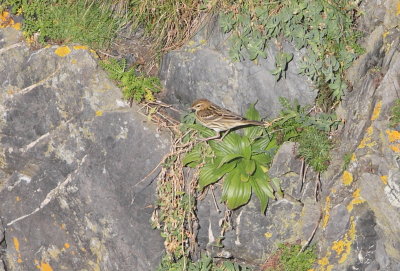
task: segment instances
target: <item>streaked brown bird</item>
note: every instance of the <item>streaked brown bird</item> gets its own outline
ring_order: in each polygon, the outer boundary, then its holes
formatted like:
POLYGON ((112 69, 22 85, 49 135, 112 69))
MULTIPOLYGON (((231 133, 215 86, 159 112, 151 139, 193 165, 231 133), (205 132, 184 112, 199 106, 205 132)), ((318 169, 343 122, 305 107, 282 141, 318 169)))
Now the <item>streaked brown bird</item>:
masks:
POLYGON ((218 106, 206 99, 199 99, 194 101, 191 108, 195 110, 195 115, 197 120, 204 126, 208 128, 212 129, 218 133, 216 136, 210 137, 202 140, 208 140, 220 138, 221 141, 229 131, 234 128, 248 125, 267 126, 269 123, 258 121, 248 120, 241 116, 226 109, 222 108, 218 106), (221 132, 226 131, 222 138, 221 137, 221 132))

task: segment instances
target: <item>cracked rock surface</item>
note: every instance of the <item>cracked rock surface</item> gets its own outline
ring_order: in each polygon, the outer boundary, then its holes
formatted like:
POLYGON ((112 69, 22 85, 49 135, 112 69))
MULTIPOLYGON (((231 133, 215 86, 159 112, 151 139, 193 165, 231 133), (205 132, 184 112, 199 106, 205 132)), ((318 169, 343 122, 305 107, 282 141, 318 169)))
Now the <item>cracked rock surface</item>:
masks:
POLYGON ((160 161, 169 148, 168 136, 159 132, 138 113, 138 108, 130 108, 121 99, 121 93, 98 67, 96 57, 88 50, 80 46, 59 47, 55 46, 32 51, 23 43, 19 32, 11 28, 0 29, 0 200, 0 216, 4 230, 0 227, 1 248, 4 252, 0 260, 0 271, 4 261, 6 270, 152 270, 158 265, 163 249, 163 241, 158 232, 151 229, 149 221, 151 215, 155 186, 151 176, 146 181, 140 182, 160 161))

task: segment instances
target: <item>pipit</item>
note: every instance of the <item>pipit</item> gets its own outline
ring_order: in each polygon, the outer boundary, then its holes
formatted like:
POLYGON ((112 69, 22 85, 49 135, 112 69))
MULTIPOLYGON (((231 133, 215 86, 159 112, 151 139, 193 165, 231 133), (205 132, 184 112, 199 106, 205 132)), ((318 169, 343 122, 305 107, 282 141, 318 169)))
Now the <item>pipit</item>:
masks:
POLYGON ((191 108, 195 110, 195 115, 197 120, 204 126, 208 128, 212 129, 217 132, 217 135, 215 136, 203 139, 204 141, 214 139, 218 139, 222 140, 229 131, 234 128, 239 127, 250 125, 263 126, 268 126, 268 123, 259 121, 248 120, 241 116, 226 109, 220 107, 214 104, 206 99, 199 99, 194 101, 191 108), (221 136, 221 132, 226 131, 222 137, 221 136))

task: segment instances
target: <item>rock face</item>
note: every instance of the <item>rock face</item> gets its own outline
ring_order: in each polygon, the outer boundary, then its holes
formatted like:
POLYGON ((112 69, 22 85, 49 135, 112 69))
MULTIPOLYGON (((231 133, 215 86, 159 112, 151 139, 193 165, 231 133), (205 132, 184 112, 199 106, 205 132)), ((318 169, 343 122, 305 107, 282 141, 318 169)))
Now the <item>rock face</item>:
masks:
MULTIPOLYGON (((393 13, 399 3, 395 1, 372 1, 362 1, 361 8, 366 15, 359 18, 359 26, 366 35, 363 42, 367 52, 357 60, 346 76, 353 86, 353 90, 347 94, 337 112, 346 122, 335 138, 336 146, 331 153, 331 164, 328 170, 320 176, 322 187, 322 196, 319 202, 315 201, 314 194, 316 175, 309 169, 301 191, 301 180, 299 176, 301 165, 291 144, 284 144, 278 152, 270 171, 271 176, 281 178, 284 191, 292 196, 295 200, 281 199, 269 204, 265 217, 259 213, 258 204, 255 200, 230 214, 231 219, 222 242, 217 243, 221 230, 219 226, 224 216, 216 211, 214 200, 209 194, 199 206, 199 242, 201 247, 220 257, 232 257, 258 264, 270 255, 278 243, 300 241, 304 244, 311 234, 316 224, 320 225, 312 241, 318 246, 318 259, 314 270, 366 270, 370 271, 381 270, 389 271, 400 270, 400 127, 391 127, 389 122, 394 101, 400 97, 400 65, 398 16, 393 13), (351 157, 350 162, 346 165, 344 156, 351 157), (300 200, 304 205, 298 205, 296 200, 300 200)), ((167 86, 176 100, 187 102, 200 97, 206 97, 240 113, 252 99, 259 99, 258 108, 267 114, 273 114, 278 109, 270 103, 276 99, 266 95, 264 81, 268 74, 265 62, 257 66, 252 63, 231 63, 226 56, 226 47, 220 34, 212 32, 209 39, 204 38, 204 32, 179 51, 170 52, 164 59, 162 74, 167 86)), ((298 82, 289 75, 286 81, 278 83, 270 82, 268 86, 276 86, 285 82, 298 82)), ((308 101, 309 97, 299 100, 308 101)))
POLYGON ((229 46, 228 36, 221 33, 218 22, 214 22, 204 29, 192 40, 180 49, 168 53, 163 57, 160 73, 167 89, 166 98, 167 102, 189 104, 194 100, 200 98, 206 98, 237 113, 242 113, 247 109, 249 104, 257 102, 257 107, 263 116, 271 117, 277 115, 280 108, 279 97, 291 98, 296 97, 301 104, 312 104, 316 96, 316 92, 306 77, 298 75, 296 64, 301 55, 288 44, 283 44, 284 51, 294 53, 294 60, 289 63, 286 77, 277 82, 271 71, 275 68, 274 57, 279 50, 272 44, 267 50, 268 58, 261 60, 256 64, 251 61, 246 61, 233 63, 228 56, 229 46))
POLYGON ((0 214, 4 231, 0 226, 0 236, 2 247, 6 252, 1 256, 7 270, 154 270, 163 252, 163 241, 158 232, 150 228, 150 219, 155 192, 154 175, 140 182, 159 162, 170 146, 167 135, 160 133, 138 113, 138 107, 129 108, 121 99, 120 90, 113 85, 102 70, 98 68, 94 55, 84 47, 78 46, 44 48, 33 52, 26 46, 18 32, 11 28, 0 29, 0 108, 1 112, 0 214))

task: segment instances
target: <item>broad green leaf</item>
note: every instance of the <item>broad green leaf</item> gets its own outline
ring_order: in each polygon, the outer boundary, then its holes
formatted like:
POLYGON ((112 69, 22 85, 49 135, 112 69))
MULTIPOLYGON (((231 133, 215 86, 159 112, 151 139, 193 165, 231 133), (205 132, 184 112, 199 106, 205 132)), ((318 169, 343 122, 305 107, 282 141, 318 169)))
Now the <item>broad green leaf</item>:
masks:
POLYGON ((220 162, 218 167, 220 167, 225 164, 232 161, 233 160, 243 157, 241 154, 235 153, 230 153, 232 154, 228 154, 223 157, 222 158, 220 162))
POLYGON ((254 140, 260 137, 261 137, 265 130, 265 128, 264 127, 256 126, 248 126, 250 127, 246 127, 242 130, 244 131, 244 135, 248 137, 250 140, 254 140))
POLYGON ((211 137, 216 135, 216 132, 211 129, 208 128, 202 125, 198 124, 184 124, 184 126, 185 126, 192 129, 196 130, 203 136, 207 137, 211 137))
POLYGON ((281 181, 280 179, 275 177, 276 178, 272 178, 271 181, 270 181, 273 187, 274 191, 275 191, 281 196, 283 196, 283 191, 282 193, 281 187, 280 185, 281 181))
POLYGON ((267 174, 262 171, 261 167, 257 167, 257 168, 249 183, 251 183, 253 191, 254 191, 260 202, 261 213, 265 213, 268 204, 269 198, 275 198, 274 194, 273 196, 273 191, 270 190, 268 186, 268 180, 269 178, 267 174))
POLYGON ((272 161, 272 156, 270 156, 265 153, 259 153, 261 154, 257 154, 252 156, 252 160, 253 160, 257 163, 261 165, 265 165, 270 164, 268 163, 272 161))
POLYGON ((207 164, 203 167, 200 169, 199 182, 199 189, 201 190, 208 185, 216 182, 223 177, 226 173, 230 172, 236 167, 236 163, 228 163, 218 168, 217 169, 215 164, 207 164))
POLYGON ((254 172, 256 168, 256 162, 253 160, 248 160, 244 159, 240 162, 244 164, 244 168, 247 175, 252 175, 254 172))
POLYGON ((199 147, 198 146, 200 145, 198 145, 185 155, 185 156, 182 161, 183 165, 185 166, 193 162, 196 162, 196 164, 200 163, 202 159, 202 154, 199 147))
MULTIPOLYGON (((257 139, 252 145, 253 151, 255 152, 260 151, 264 151, 270 143, 271 141, 271 137, 268 135, 266 135, 261 138, 257 139)), ((276 145, 276 142, 275 143, 276 145)))
POLYGON ((239 148, 240 146, 240 152, 246 160, 251 158, 252 150, 248 137, 244 136, 241 137, 239 148))
POLYGON ((223 197, 226 201, 227 207, 230 209, 235 209, 247 203, 251 196, 251 186, 249 182, 242 182, 240 179, 240 174, 237 174, 236 170, 235 170, 226 175, 229 178, 225 178, 224 183, 223 193, 223 197))
POLYGON ((228 154, 237 153, 239 153, 239 148, 240 136, 234 132, 231 132, 227 135, 226 135, 222 142, 220 141, 213 141, 209 142, 209 144, 214 151, 217 156, 224 156, 228 154))

